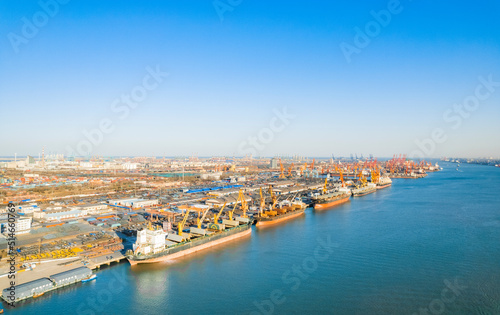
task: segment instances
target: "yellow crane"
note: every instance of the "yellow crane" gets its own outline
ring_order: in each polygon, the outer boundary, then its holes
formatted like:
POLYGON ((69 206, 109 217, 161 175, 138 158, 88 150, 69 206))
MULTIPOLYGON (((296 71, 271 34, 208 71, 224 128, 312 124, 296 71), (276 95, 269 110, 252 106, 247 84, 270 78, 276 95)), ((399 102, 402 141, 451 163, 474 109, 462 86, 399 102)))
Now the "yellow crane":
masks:
POLYGON ((225 202, 217 214, 214 215, 214 222, 216 225, 222 212, 226 205, 226 202, 225 202))
POLYGON ((242 216, 243 218, 247 218, 246 212, 248 208, 247 202, 246 202, 244 194, 242 189, 240 189, 239 193, 238 198, 235 203, 233 209, 228 213, 229 219, 229 220, 233 220, 233 215, 235 210, 238 203, 239 202, 241 202, 241 208, 243 213, 242 216))
POLYGON ((236 201, 232 210, 228 212, 228 214, 229 220, 233 220, 233 214, 236 209, 237 204, 239 199, 239 196, 237 201, 236 201))
POLYGON ((325 181, 323 189, 323 194, 326 194, 327 190, 327 178, 325 178, 325 181))

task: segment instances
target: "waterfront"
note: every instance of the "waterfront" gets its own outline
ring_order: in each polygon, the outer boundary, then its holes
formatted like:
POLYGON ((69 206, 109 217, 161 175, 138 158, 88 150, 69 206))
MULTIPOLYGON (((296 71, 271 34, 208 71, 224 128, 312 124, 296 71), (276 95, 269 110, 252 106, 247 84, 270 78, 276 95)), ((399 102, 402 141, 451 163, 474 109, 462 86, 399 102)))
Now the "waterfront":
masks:
POLYGON ((194 314, 226 314, 259 312, 259 305, 278 314, 303 313, 326 314, 418 314, 420 308, 442 308, 441 314, 494 314, 500 312, 500 197, 498 190, 500 183, 500 172, 498 168, 476 165, 464 165, 456 172, 454 164, 443 163, 444 170, 418 180, 395 179, 392 186, 326 211, 306 210, 306 215, 279 225, 253 231, 252 236, 222 247, 198 253, 170 266, 160 265, 130 267, 127 262, 99 270, 97 281, 54 291, 5 311, 10 313, 29 314, 49 313, 54 314, 78 313, 82 314, 105 313, 194 314), (443 297, 441 292, 448 287, 444 281, 459 282, 458 288, 443 297))

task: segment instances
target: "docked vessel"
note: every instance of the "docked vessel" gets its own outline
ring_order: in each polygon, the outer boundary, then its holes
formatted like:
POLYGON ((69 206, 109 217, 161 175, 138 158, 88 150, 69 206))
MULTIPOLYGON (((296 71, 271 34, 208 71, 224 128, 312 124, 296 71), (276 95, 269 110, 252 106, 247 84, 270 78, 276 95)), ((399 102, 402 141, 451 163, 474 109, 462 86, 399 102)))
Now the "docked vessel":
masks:
POLYGON ((377 189, 377 188, 376 184, 372 183, 367 183, 363 186, 360 186, 353 189, 352 188, 352 193, 353 197, 357 197, 362 196, 375 192, 377 189))
POLYGON ((136 243, 134 245, 134 251, 127 251, 127 258, 131 265, 162 262, 172 260, 184 256, 242 237, 251 233, 251 220, 246 223, 225 229, 225 224, 213 223, 209 225, 207 230, 196 231, 199 233, 191 233, 187 238, 183 235, 165 233, 163 230, 151 230, 147 229, 138 231, 136 243))
POLYGON ((226 205, 226 202, 214 217, 214 219, 207 224, 205 229, 201 227, 210 208, 205 209, 202 217, 197 217, 197 227, 190 227, 189 233, 184 233, 184 227, 187 221, 189 214, 189 210, 186 211, 182 220, 177 226, 177 234, 164 232, 162 229, 154 229, 149 226, 148 229, 144 229, 137 232, 137 240, 133 247, 133 251, 127 251, 127 258, 131 265, 162 262, 169 261, 197 252, 250 234, 253 221, 246 216, 246 212, 248 206, 245 198, 240 188, 240 193, 233 209, 227 213, 229 219, 222 219, 222 222, 218 221, 226 205), (233 220, 233 216, 237 202, 240 202, 243 215, 233 220))

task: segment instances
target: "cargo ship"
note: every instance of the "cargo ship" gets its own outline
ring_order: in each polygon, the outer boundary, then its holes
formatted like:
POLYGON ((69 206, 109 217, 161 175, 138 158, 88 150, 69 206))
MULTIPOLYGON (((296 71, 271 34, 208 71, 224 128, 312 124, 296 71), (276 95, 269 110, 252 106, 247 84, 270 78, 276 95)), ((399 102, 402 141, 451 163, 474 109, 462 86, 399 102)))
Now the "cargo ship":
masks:
POLYGON ((196 252, 205 249, 251 234, 251 226, 253 222, 249 220, 245 220, 246 222, 226 229, 225 224, 213 223, 209 224, 207 229, 201 229, 191 228, 197 233, 191 233, 187 236, 164 232, 163 230, 154 230, 146 229, 138 231, 136 243, 134 245, 134 250, 127 251, 127 259, 132 265, 163 262, 173 260, 196 252))
POLYGON ((357 197, 362 196, 375 192, 377 189, 377 188, 376 184, 372 183, 367 183, 363 186, 360 186, 353 189, 352 188, 352 193, 353 197, 357 197))
POLYGON ((388 187, 392 185, 392 180, 387 176, 381 176, 376 184, 376 188, 378 189, 382 189, 388 187))
POLYGON ((74 269, 66 271, 28 282, 12 287, 6 288, 2 290, 1 298, 8 303, 17 302, 28 299, 41 297, 47 292, 80 282, 85 279, 92 278, 92 270, 87 267, 79 267, 74 269))
POLYGON ((312 198, 315 210, 320 210, 327 209, 346 202, 350 200, 351 190, 344 188, 339 188, 339 190, 335 192, 326 193, 312 198))
POLYGON ((307 205, 303 202, 297 198, 291 202, 287 200, 277 203, 275 207, 271 207, 271 210, 263 211, 256 216, 256 226, 266 226, 275 224, 303 215, 307 205))

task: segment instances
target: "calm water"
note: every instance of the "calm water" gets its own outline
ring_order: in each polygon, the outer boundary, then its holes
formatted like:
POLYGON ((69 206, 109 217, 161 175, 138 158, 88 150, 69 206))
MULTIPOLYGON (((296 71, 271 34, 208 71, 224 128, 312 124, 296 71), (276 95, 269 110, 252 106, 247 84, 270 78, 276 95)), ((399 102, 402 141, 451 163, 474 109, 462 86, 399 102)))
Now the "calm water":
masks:
POLYGON ((349 203, 328 211, 318 212, 308 208, 305 216, 278 226, 261 230, 254 229, 251 236, 226 246, 194 255, 173 265, 161 265, 133 268, 124 263, 100 270, 96 282, 77 285, 54 292, 6 312, 22 314, 146 314, 383 314, 411 314, 428 311, 437 314, 500 314, 500 168, 463 164, 457 172, 454 165, 443 163, 445 170, 420 180, 395 180, 392 187, 358 199, 352 199, 349 203))

